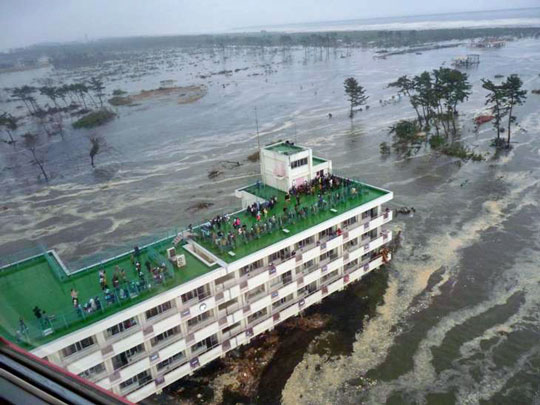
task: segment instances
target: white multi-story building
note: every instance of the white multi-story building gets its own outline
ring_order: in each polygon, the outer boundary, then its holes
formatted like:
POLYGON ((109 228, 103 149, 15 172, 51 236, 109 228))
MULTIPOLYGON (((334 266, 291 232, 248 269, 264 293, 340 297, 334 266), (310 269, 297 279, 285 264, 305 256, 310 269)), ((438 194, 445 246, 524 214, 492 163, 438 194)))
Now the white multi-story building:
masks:
MULTIPOLYGON (((142 400, 259 335, 364 276, 391 259, 385 245, 392 240, 392 233, 382 227, 392 219, 392 212, 382 206, 393 198, 391 192, 340 177, 332 177, 331 161, 312 156, 311 149, 282 142, 261 149, 261 181, 235 192, 243 201, 243 210, 222 218, 223 226, 214 222, 193 229, 158 245, 141 247, 140 252, 160 261, 166 255, 175 262, 173 277, 163 282, 156 278, 156 286, 144 291, 120 289, 116 301, 105 299, 96 314, 85 304, 84 321, 64 327, 58 324, 59 312, 28 341, 34 354, 59 365, 135 402, 142 400), (247 212, 247 207, 255 207, 261 214, 247 212), (238 218, 240 226, 230 226, 238 218), (264 204, 273 198, 275 205, 264 204), (175 251, 169 250, 176 243, 175 251)), ((98 267, 109 273, 124 258, 118 257, 80 271, 97 279, 98 267)), ((55 254, 46 251, 47 265, 64 266, 55 254)), ((85 300, 83 281, 72 281, 78 288, 79 300, 85 300)), ((15 336, 16 321, 3 327, 15 336)), ((64 290, 72 285, 68 274, 64 290)), ((24 343, 26 335, 19 332, 18 336, 24 343)))

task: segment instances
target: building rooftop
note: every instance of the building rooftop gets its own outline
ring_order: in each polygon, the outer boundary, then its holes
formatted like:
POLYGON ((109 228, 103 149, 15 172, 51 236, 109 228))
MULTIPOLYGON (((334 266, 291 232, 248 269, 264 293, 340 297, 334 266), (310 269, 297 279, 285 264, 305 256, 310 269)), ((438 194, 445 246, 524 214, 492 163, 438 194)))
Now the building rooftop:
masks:
POLYGON ((266 150, 272 151, 287 155, 290 155, 307 150, 303 147, 295 145, 291 142, 285 141, 286 142, 282 142, 265 147, 266 150))
POLYGON ((313 156, 312 159, 312 165, 315 166, 319 164, 327 162, 327 160, 325 159, 313 156))
MULTIPOLYGON (((283 220, 281 227, 278 223, 271 229, 267 226, 267 233, 261 229, 258 237, 247 239, 237 236, 234 249, 219 246, 212 240, 211 232, 203 232, 204 226, 196 230, 196 241, 205 248, 225 262, 230 263, 323 222, 384 195, 389 192, 359 182, 351 181, 351 187, 356 189, 356 195, 348 194, 342 189, 325 193, 323 197, 325 204, 325 208, 318 208, 313 212, 312 206, 318 206, 319 197, 315 195, 301 195, 300 206, 305 208, 307 212, 304 218, 298 217, 287 222, 283 220), (337 200, 340 194, 342 199, 337 200)), ((283 208, 292 210, 297 202, 293 195, 289 203, 285 201, 286 193, 269 186, 259 183, 240 190, 247 192, 263 199, 268 200, 273 197, 277 197, 277 203, 268 213, 267 217, 262 217, 260 222, 245 210, 232 214, 230 222, 219 229, 226 233, 233 230, 232 221, 238 217, 242 225, 246 225, 247 229, 257 226, 269 221, 273 214, 277 219, 284 214, 283 208)))
POLYGON ((177 254, 184 254, 186 258, 186 266, 170 272, 171 276, 161 283, 156 282, 145 266, 147 259, 154 266, 165 257, 167 248, 172 247, 172 237, 155 243, 141 249, 139 260, 146 279, 144 290, 138 290, 135 286, 139 279, 130 252, 105 262, 68 276, 61 280, 58 273, 56 258, 49 252, 2 269, 0 275, 0 334, 10 340, 17 342, 16 332, 19 327, 20 316, 29 329, 24 341, 28 341, 28 346, 34 347, 102 319, 128 307, 215 269, 217 265, 207 266, 182 247, 177 248, 177 254), (127 281, 121 284, 130 292, 130 298, 118 298, 117 302, 108 304, 99 282, 99 269, 105 269, 107 282, 112 292, 112 279, 116 266, 124 269, 127 281), (84 305, 91 298, 98 296, 103 308, 95 312, 78 314, 73 306, 70 293, 72 288, 78 291, 79 304, 84 305), (49 316, 55 318, 50 321, 54 332, 47 336, 43 335, 33 311, 36 305, 49 316))
MULTIPOLYGON (((231 263, 380 197, 390 192, 354 180, 331 176, 328 169, 323 177, 315 177, 315 173, 302 178, 299 188, 300 199, 261 182, 239 190, 245 202, 262 201, 274 201, 265 214, 263 208, 259 218, 246 210, 218 217, 181 235, 188 238, 177 246, 176 253, 185 255, 186 265, 176 270, 167 258, 167 249, 173 246, 175 235, 141 246, 139 256, 135 258, 132 250, 105 260, 93 260, 91 265, 69 272, 54 251, 41 250, 39 254, 17 261, 1 258, 0 263, 0 335, 28 347, 35 347, 93 323, 172 288, 194 279, 219 267, 207 253, 203 253, 199 246, 219 259, 220 264, 231 263), (102 290, 100 283, 100 274, 103 270, 106 275, 108 289, 102 290), (237 217, 240 221, 243 233, 237 233, 232 224, 237 217), (77 290, 79 307, 73 305, 71 289, 77 290), (45 313, 39 320, 33 311, 36 306, 45 313), (119 277, 119 284, 114 289, 113 278, 116 273, 119 277), (141 263, 141 274, 136 270, 135 262, 141 263), (119 275, 119 269, 123 269, 126 275, 119 275), (100 303, 91 307, 91 300, 100 303)), ((268 150, 287 155, 311 150, 288 142, 281 142, 264 147, 268 150)), ((331 161, 312 156, 313 165, 331 161)))

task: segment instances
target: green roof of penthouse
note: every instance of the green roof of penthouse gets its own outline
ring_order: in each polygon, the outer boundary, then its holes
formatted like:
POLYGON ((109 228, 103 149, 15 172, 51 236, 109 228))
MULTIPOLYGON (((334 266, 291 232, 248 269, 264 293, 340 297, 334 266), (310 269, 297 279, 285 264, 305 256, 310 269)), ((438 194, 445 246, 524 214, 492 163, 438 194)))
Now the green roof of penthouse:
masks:
POLYGON ((138 260, 141 264, 148 283, 151 287, 109 305, 106 301, 99 282, 99 270, 104 268, 111 291, 113 273, 117 265, 125 271, 127 281, 126 285, 139 280, 129 252, 70 275, 61 274, 61 265, 51 251, 0 269, 0 334, 12 341, 17 341, 16 331, 20 328, 19 321, 21 316, 29 331, 20 342, 28 347, 35 347, 104 318, 126 308, 215 269, 216 265, 209 267, 195 257, 182 247, 177 247, 177 254, 185 254, 186 265, 171 272, 172 276, 161 283, 156 282, 148 272, 144 263, 148 260, 154 265, 165 260, 166 249, 172 246, 172 237, 154 243, 142 248, 138 260), (103 309, 90 314, 84 313, 80 316, 74 309, 70 293, 72 288, 78 291, 79 304, 83 305, 91 298, 99 296, 103 309), (48 325, 42 327, 32 311, 35 305, 46 312, 47 316, 52 317, 51 324, 53 332, 45 337, 43 331, 48 325))
MULTIPOLYGON (((345 197, 342 191, 342 201, 331 202, 332 198, 330 194, 324 194, 323 198, 327 203, 324 208, 318 209, 316 213, 310 213, 303 218, 298 218, 280 227, 276 227, 271 231, 250 240, 238 238, 234 249, 221 248, 209 237, 197 236, 196 241, 202 246, 225 262, 230 263, 312 227, 341 214, 389 193, 390 192, 354 181, 352 181, 352 185, 358 190, 356 194, 345 197)), ((277 196, 277 203, 269 213, 267 218, 261 220, 266 220, 274 214, 278 215, 283 212, 284 207, 290 208, 292 203, 285 203, 285 193, 272 187, 262 184, 255 184, 240 190, 250 193, 266 200, 274 196, 277 196)), ((242 225, 246 225, 248 229, 260 222, 245 210, 232 214, 231 221, 221 230, 228 231, 232 230, 231 222, 238 216, 242 225)), ((317 204, 319 196, 315 195, 302 195, 300 205, 307 208, 317 204)), ((340 193, 337 189, 335 193, 340 193)), ((200 235, 199 231, 195 232, 200 235)))
POLYGON ((312 159, 312 165, 315 166, 320 164, 323 163, 328 162, 325 159, 313 156, 312 159))
POLYGON ((306 150, 304 147, 298 146, 290 142, 281 142, 272 145, 266 146, 264 149, 271 151, 276 152, 287 155, 291 155, 306 150))

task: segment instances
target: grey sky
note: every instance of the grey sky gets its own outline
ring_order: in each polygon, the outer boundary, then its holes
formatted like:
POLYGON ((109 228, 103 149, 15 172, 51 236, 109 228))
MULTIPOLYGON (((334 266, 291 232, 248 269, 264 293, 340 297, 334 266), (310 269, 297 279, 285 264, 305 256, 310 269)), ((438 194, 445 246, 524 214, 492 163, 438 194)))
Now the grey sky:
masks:
POLYGON ((539 6, 539 0, 481 0, 321 0, 134 0, 0 0, 0 25, 2 32, 0 39, 0 49, 4 49, 47 41, 60 41, 83 40, 87 34, 89 39, 117 36, 150 35, 213 32, 221 32, 240 27, 363 18, 410 15, 526 7, 539 6))

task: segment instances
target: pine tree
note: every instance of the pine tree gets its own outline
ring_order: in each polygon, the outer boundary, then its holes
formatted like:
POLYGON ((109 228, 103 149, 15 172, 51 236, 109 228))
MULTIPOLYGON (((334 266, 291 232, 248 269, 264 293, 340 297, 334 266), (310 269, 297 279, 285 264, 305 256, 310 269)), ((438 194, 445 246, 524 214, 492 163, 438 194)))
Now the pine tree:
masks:
POLYGON ((354 108, 365 104, 368 98, 363 87, 358 84, 357 80, 351 77, 344 81, 345 92, 350 102, 350 112, 349 116, 352 120, 354 113, 354 108))

